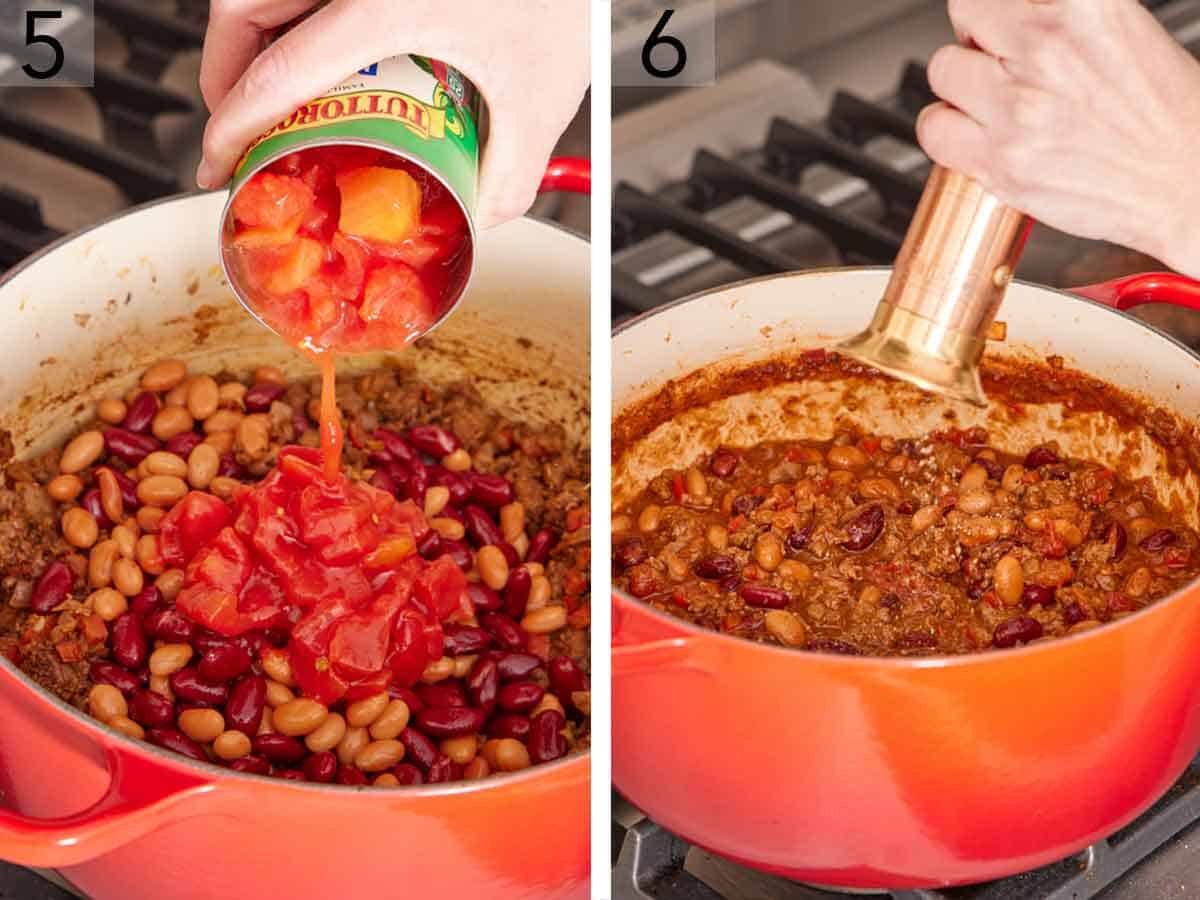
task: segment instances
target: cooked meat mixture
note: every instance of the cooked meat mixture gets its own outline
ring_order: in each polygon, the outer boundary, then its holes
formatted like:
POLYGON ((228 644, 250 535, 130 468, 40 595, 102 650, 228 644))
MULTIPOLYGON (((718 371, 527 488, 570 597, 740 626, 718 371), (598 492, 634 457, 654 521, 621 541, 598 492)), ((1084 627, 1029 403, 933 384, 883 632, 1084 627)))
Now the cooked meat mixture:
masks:
POLYGON ((908 441, 846 432, 827 443, 769 443, 747 449, 721 448, 692 468, 664 471, 614 519, 614 584, 659 610, 732 635, 816 651, 877 655, 955 654, 1020 645, 1084 631, 1129 614, 1189 583, 1200 571, 1195 532, 1156 502, 1148 483, 1130 483, 1097 463, 1062 458, 1054 443, 1031 448, 1022 459, 989 447, 983 429, 947 431, 908 441))

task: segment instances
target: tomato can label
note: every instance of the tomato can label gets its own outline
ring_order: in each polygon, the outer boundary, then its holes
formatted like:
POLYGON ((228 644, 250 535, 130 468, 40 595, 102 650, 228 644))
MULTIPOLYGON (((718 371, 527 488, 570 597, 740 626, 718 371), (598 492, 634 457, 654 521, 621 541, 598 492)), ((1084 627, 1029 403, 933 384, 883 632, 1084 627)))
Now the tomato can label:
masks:
POLYGON ((458 199, 470 221, 474 218, 478 185, 480 96, 476 88, 459 71, 439 61, 415 55, 393 56, 358 72, 318 98, 305 104, 253 142, 237 165, 231 187, 231 197, 246 180, 265 165, 287 154, 310 146, 343 143, 371 144, 407 157, 438 176, 458 199))

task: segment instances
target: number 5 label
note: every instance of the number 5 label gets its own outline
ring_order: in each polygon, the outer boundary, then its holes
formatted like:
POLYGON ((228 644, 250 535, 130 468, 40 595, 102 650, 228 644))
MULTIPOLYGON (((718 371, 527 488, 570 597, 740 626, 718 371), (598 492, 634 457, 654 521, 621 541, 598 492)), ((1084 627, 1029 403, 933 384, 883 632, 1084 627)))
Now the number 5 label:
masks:
POLYGON ((93 0, 19 0, 12 2, 0 2, 0 36, 4 37, 5 52, 0 52, 0 86, 66 86, 92 86, 94 76, 94 31, 93 0))
POLYGON ((613 82, 615 86, 656 87, 696 86, 714 83, 716 74, 716 0, 678 0, 671 4, 648 3, 643 0, 619 0, 614 4, 613 27, 613 82))

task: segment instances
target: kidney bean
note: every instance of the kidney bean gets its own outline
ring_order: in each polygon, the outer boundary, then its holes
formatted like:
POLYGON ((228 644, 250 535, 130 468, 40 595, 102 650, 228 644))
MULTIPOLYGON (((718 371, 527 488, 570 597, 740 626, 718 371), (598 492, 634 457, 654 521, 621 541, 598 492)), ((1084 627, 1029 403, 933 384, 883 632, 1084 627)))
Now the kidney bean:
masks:
POLYGON ((561 733, 566 724, 565 718, 557 710, 547 709, 533 717, 527 742, 530 758, 533 763, 542 763, 557 759, 565 755, 567 751, 567 741, 561 733))
POLYGON ((35 613, 43 615, 47 614, 65 600, 73 587, 75 579, 74 574, 70 567, 62 560, 55 560, 48 565, 35 584, 30 596, 30 609, 35 613))
POLYGON ((261 382, 248 389, 243 398, 245 410, 250 413, 256 413, 267 412, 273 403, 283 395, 285 389, 284 385, 265 382, 261 382))
POLYGON ((1025 608, 1029 609, 1035 606, 1040 605, 1047 608, 1054 605, 1056 598, 1056 588, 1035 584, 1026 584, 1021 595, 1021 601, 1025 608))
POLYGON ((521 741, 528 740, 531 728, 531 723, 529 718, 523 715, 515 713, 503 713, 492 717, 487 723, 487 734, 493 738, 511 738, 521 741))
POLYGON ((549 528, 543 528, 534 534, 530 541, 529 547, 525 557, 526 561, 545 564, 548 560, 551 551, 557 542, 557 534, 549 528))
POLYGON ((213 684, 203 679, 194 666, 188 666, 176 672, 170 676, 171 687, 176 696, 183 700, 189 701, 200 706, 215 707, 224 704, 228 699, 230 692, 228 684, 213 684))
POLYGON ((699 560, 693 565, 693 570, 697 576, 710 580, 720 580, 728 578, 737 574, 738 570, 737 562, 733 557, 725 555, 712 555, 699 560))
POLYGON ((713 474, 721 478, 727 478, 733 474, 741 458, 736 453, 724 448, 719 448, 712 456, 710 462, 710 469, 713 474))
POLYGON ((158 410, 158 400, 152 392, 142 391, 137 394, 129 404, 126 415, 121 423, 121 427, 136 433, 143 434, 149 431, 154 417, 158 410))
POLYGON ((142 505, 137 495, 137 482, 128 476, 114 469, 106 467, 112 475, 120 490, 123 505, 127 511, 135 511, 142 505))
POLYGON ((495 509, 512 502, 515 498, 515 492, 511 483, 507 478, 499 475, 474 472, 469 475, 471 497, 480 503, 495 509))
POLYGON ((507 653, 496 651, 494 657, 497 663, 497 671, 501 681, 508 681, 527 678, 542 665, 541 659, 535 655, 521 652, 511 652, 507 653))
POLYGON ((1168 529, 1160 529, 1152 533, 1143 539, 1139 544, 1139 548, 1146 552, 1153 553, 1159 552, 1167 547, 1176 543, 1178 536, 1175 531, 1168 529))
POLYGON ((532 577, 528 569, 524 567, 519 567, 510 570, 510 575, 504 590, 504 611, 515 620, 519 620, 525 612, 532 583, 532 577))
MULTIPOLYGON (((407 757, 413 762, 425 769, 433 764, 439 753, 437 747, 429 737, 411 726, 409 726, 401 733, 399 740, 405 745, 407 757)), ((423 709, 422 714, 428 711, 423 709)))
POLYGON ((1017 616, 999 623, 994 630, 993 645, 999 648, 1006 648, 1014 646, 1018 643, 1027 643, 1042 636, 1043 630, 1041 623, 1029 616, 1017 616))
POLYGON ((424 778, 421 770, 411 763, 400 763, 390 770, 397 779, 401 785, 409 786, 414 785, 419 785, 424 783, 424 778))
POLYGON ((250 653, 242 646, 236 643, 210 648, 204 652, 197 666, 198 673, 203 680, 215 683, 229 682, 248 671, 252 662, 250 653))
POLYGON ((885 514, 882 506, 878 504, 871 504, 861 511, 846 525, 847 539, 840 545, 845 549, 856 552, 865 550, 871 546, 882 532, 885 520, 885 514))
POLYGON ((481 709, 465 707, 452 707, 426 708, 415 716, 416 724, 421 731, 435 738, 455 737, 476 732, 482 729, 486 721, 486 715, 481 709))
POLYGON ((145 628, 148 634, 156 639, 171 643, 190 643, 196 629, 192 621, 174 608, 166 608, 156 609, 149 613, 145 620, 145 628))
POLYGON ((1078 602, 1072 601, 1064 606, 1062 612, 1064 623, 1069 627, 1074 625, 1089 618, 1089 615, 1078 602))
POLYGON ((143 460, 152 452, 161 449, 161 442, 149 435, 135 433, 120 427, 111 427, 104 432, 105 445, 109 453, 131 466, 135 466, 143 460))
POLYGON ((302 770, 292 769, 281 769, 274 772, 274 777, 284 780, 301 781, 299 782, 307 781, 305 774, 302 770))
POLYGON ((505 649, 516 651, 524 651, 527 645, 527 635, 521 627, 509 617, 499 612, 487 612, 480 617, 480 625, 490 633, 499 645, 505 649))
POLYGON ((632 538, 627 541, 623 541, 613 548, 612 559, 621 569, 630 569, 636 565, 640 565, 646 561, 649 555, 641 538, 632 538))
POLYGON ((498 706, 509 712, 527 712, 535 707, 545 694, 544 689, 539 685, 531 681, 519 681, 508 683, 502 686, 497 695, 498 706))
POLYGON ((112 527, 114 523, 109 520, 103 509, 103 503, 98 489, 94 488, 84 493, 80 500, 80 504, 96 521, 100 528, 108 528, 112 527))
POLYGON ((197 446, 203 442, 204 436, 194 431, 190 430, 175 435, 166 442, 164 449, 185 460, 197 446))
POLYGON ((492 642, 492 636, 482 628, 452 623, 447 623, 443 628, 443 639, 444 655, 455 656, 478 653, 488 648, 492 642))
POLYGON ((1023 464, 1026 469, 1036 469, 1046 465, 1057 464, 1060 460, 1056 451, 1049 447, 1045 446, 1040 446, 1032 449, 1027 453, 1023 464))
POLYGON ((145 664, 148 657, 148 646, 146 636, 143 631, 141 617, 128 611, 120 616, 109 626, 109 641, 112 658, 118 663, 128 669, 133 670, 139 669, 145 664))
POLYGON ((378 428, 374 433, 374 437, 383 444, 384 452, 390 460, 406 465, 410 465, 418 459, 417 454, 398 433, 384 428, 378 428))
POLYGON ((273 732, 270 732, 253 737, 252 742, 253 751, 264 756, 274 764, 294 764, 300 762, 304 757, 307 751, 303 743, 295 738, 273 732))
POLYGON ((335 778, 336 783, 346 786, 364 786, 368 784, 368 780, 365 774, 360 770, 353 766, 339 766, 335 778))
POLYGON ((155 585, 151 583, 128 601, 130 610, 144 616, 144 627, 148 635, 157 636, 156 631, 149 625, 149 615, 161 608, 163 601, 162 591, 155 585))
POLYGON ((737 515, 747 515, 764 502, 764 497, 751 494, 747 494, 736 497, 732 505, 732 511, 737 515))
POLYGON ((1110 560, 1119 561, 1124 555, 1127 544, 1127 531, 1119 522, 1113 521, 1107 527, 1104 533, 1104 541, 1111 547, 1110 560))
POLYGON ((513 545, 507 542, 496 545, 503 555, 510 569, 510 570, 519 567, 522 561, 520 556, 513 545))
POLYGON ((376 469, 369 480, 370 485, 393 496, 397 495, 397 490, 398 486, 396 481, 389 472, 383 469, 376 469))
POLYGON ((229 698, 224 707, 224 713, 228 727, 240 731, 252 738, 256 736, 261 723, 266 701, 267 685, 264 677, 253 674, 247 674, 238 681, 231 690, 229 698))
POLYGON ((146 730, 146 738, 149 742, 161 747, 202 762, 209 762, 208 757, 200 745, 175 728, 167 727, 151 727, 146 730))
POLYGON ((461 569, 465 572, 470 571, 474 564, 474 555, 469 546, 461 541, 439 537, 439 555, 447 556, 461 569))
POLYGON ((794 555, 800 552, 809 542, 811 535, 811 525, 807 525, 801 528, 790 531, 784 541, 784 551, 790 555, 794 555))
POLYGON ((569 704, 572 693, 586 689, 586 677, 580 666, 570 657, 563 655, 551 657, 547 667, 550 683, 554 693, 564 705, 569 704))
POLYGON ((475 546, 495 545, 497 546, 505 542, 499 527, 484 508, 475 504, 468 504, 462 509, 463 522, 467 535, 475 546))
POLYGON ((477 660, 470 672, 466 682, 466 689, 472 704, 489 715, 494 709, 499 688, 498 664, 495 660, 486 657, 477 660))
POLYGON ((220 477, 226 477, 240 479, 245 478, 245 470, 237 461, 235 456, 232 452, 228 452, 221 455, 217 475, 220 477))
POLYGON ((789 594, 782 589, 762 584, 746 584, 741 587, 738 593, 745 603, 751 606, 762 608, 778 609, 785 608, 790 600, 789 594))
POLYGON ((127 696, 144 684, 143 680, 136 674, 127 670, 116 664, 101 660, 95 660, 90 666, 90 677, 93 682, 112 685, 127 696))
POLYGON ((449 498, 447 507, 443 511, 443 515, 449 514, 452 509, 460 507, 470 499, 472 490, 472 484, 465 474, 453 472, 439 465, 428 466, 431 484, 445 486, 449 491, 449 498))
POLYGON ((460 443, 456 435, 444 428, 434 425, 418 425, 410 428, 406 435, 408 443, 417 450, 435 459, 440 459, 452 453, 460 447, 460 443))
POLYGON ((437 532, 430 529, 417 543, 417 550, 419 555, 423 558, 429 560, 435 559, 442 555, 442 551, 441 540, 437 532))
POLYGON ((130 718, 147 728, 171 725, 175 719, 175 711, 172 702, 159 694, 143 688, 138 688, 131 693, 128 704, 130 718))
POLYGON ((229 768, 236 771, 248 774, 265 775, 269 775, 271 768, 270 762, 263 756, 255 754, 249 754, 229 763, 229 768))
POLYGON ((338 761, 336 755, 328 750, 308 755, 303 764, 303 771, 306 778, 310 781, 321 783, 329 783, 335 778, 338 768, 338 761))
POLYGON ((450 680, 428 685, 424 684, 417 685, 415 690, 422 702, 422 709, 429 707, 445 708, 454 707, 463 707, 467 705, 467 697, 463 687, 457 681, 450 680))
POLYGON ((214 647, 220 647, 228 644, 229 640, 222 636, 209 630, 201 628, 196 628, 191 641, 196 650, 202 653, 214 647))
POLYGON ((410 713, 414 713, 425 707, 424 703, 412 688, 402 686, 393 684, 388 687, 387 691, 391 699, 399 699, 404 701, 409 708, 410 713))
POLYGON ((431 784, 448 782, 454 779, 454 765, 448 756, 439 753, 438 757, 435 760, 430 766, 427 773, 427 783, 431 784))
POLYGON ((468 582, 467 593, 475 609, 480 612, 495 611, 502 609, 503 601, 498 593, 480 582, 468 582))

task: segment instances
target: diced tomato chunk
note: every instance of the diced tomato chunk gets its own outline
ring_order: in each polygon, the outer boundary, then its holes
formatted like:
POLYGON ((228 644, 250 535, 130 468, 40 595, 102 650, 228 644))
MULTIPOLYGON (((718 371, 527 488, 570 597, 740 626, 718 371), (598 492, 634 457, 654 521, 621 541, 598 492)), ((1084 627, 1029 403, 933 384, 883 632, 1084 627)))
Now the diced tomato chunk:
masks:
POLYGON ((359 312, 360 317, 369 324, 382 323, 391 334, 415 336, 432 325, 435 315, 432 303, 415 271, 404 263, 388 263, 372 272, 367 279, 359 312))
POLYGON ((265 281, 265 285, 268 291, 278 295, 287 294, 302 289, 319 271, 324 259, 324 248, 318 241, 305 237, 299 237, 289 245, 271 251, 270 268, 265 281))
POLYGON ((232 215, 236 222, 247 227, 283 228, 290 222, 303 216, 315 200, 315 193, 302 179, 292 176, 264 172, 253 177, 237 191, 231 206, 232 215))
POLYGON ((232 522, 232 514, 228 505, 212 494, 192 490, 164 516, 160 524, 159 539, 160 551, 164 561, 172 566, 182 567, 204 546, 232 522))
POLYGON ((405 170, 378 166, 365 166, 338 172, 335 178, 341 201, 339 228, 343 233, 370 240, 391 243, 399 242, 414 233, 419 222, 421 203, 421 188, 413 177, 405 170))

